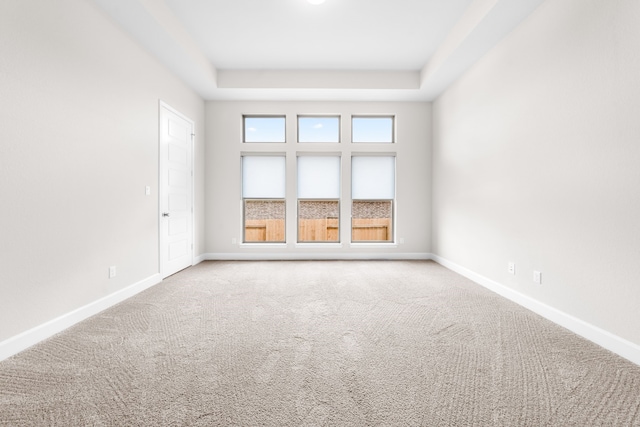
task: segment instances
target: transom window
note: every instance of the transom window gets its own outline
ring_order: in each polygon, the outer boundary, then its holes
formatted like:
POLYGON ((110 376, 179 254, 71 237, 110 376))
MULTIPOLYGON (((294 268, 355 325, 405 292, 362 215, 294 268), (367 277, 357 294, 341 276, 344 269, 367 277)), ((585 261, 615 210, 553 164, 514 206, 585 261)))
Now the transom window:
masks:
POLYGON ((249 116, 243 116, 243 142, 248 143, 282 143, 286 142, 286 120, 285 116, 249 116))
POLYGON ((303 143, 340 143, 340 116, 298 116, 298 142, 303 143))
POLYGON ((357 143, 394 143, 395 123, 394 116, 352 116, 352 142, 357 143))

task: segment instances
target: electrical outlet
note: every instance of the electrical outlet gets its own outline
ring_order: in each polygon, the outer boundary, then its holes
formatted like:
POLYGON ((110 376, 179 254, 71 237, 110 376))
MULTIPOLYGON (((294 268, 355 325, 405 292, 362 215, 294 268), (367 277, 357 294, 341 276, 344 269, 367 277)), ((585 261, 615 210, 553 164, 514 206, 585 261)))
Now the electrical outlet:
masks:
POLYGON ((149 196, 151 193, 151 188, 150 186, 146 186, 145 189, 145 195, 149 196))
POLYGON ((397 240, 399 240, 399 244, 403 244, 405 243, 405 239, 402 237, 397 240))
POLYGON ((233 244, 237 244, 237 240, 235 237, 231 239, 231 243, 233 244))
POLYGON ((515 263, 513 262, 509 262, 508 265, 508 272, 513 275, 515 275, 515 263))
POLYGON ((109 278, 112 278, 116 276, 116 266, 110 266, 109 269, 109 278))
POLYGON ((539 271, 534 271, 533 274, 533 281, 538 284, 541 284, 541 272, 539 271))

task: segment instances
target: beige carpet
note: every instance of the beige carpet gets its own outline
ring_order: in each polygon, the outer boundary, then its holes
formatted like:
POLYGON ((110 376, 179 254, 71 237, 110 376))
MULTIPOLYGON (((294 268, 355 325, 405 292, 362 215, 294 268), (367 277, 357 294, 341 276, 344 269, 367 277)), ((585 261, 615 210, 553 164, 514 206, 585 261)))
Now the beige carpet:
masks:
POLYGON ((640 368, 431 262, 303 261, 299 262, 206 262, 175 275, 153 288, 0 364, 0 425, 19 426, 57 425, 69 426, 483 426, 640 426, 640 368))

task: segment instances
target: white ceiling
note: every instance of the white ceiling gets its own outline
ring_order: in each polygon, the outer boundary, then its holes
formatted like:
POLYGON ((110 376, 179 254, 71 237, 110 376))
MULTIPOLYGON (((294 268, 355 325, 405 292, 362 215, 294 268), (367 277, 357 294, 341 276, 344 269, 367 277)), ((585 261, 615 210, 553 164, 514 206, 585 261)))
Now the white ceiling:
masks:
POLYGON ((544 0, 328 0, 322 5, 311 5, 305 0, 93 0, 100 6, 139 43, 206 99, 271 100, 433 100, 451 83, 533 11, 544 0))
POLYGON ((229 0, 223 1, 165 0, 167 5, 188 30, 205 55, 220 69, 250 69, 417 70, 421 69, 472 0, 329 0, 315 7, 304 0, 229 0))

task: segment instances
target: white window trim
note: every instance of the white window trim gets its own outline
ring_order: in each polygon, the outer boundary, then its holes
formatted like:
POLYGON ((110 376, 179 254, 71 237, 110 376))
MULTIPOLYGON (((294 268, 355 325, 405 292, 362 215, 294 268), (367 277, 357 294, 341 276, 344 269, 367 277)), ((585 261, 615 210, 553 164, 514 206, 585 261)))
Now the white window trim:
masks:
MULTIPOLYGON (((250 155, 261 156, 284 156, 287 174, 286 179, 285 209, 287 214, 285 220, 285 242, 244 242, 244 198, 240 198, 241 217, 240 234, 241 238, 236 245, 244 250, 259 249, 274 250, 292 248, 301 250, 301 254, 308 253, 308 249, 316 249, 328 253, 336 249, 397 249, 401 244, 398 239, 397 216, 398 203, 396 190, 393 198, 392 241, 352 241, 352 220, 351 203, 355 200, 351 199, 351 159, 356 156, 385 156, 398 157, 397 141, 397 113, 361 113, 344 112, 338 113, 292 112, 283 107, 284 113, 241 113, 242 123, 240 156, 250 155), (341 178, 340 191, 339 242, 309 241, 298 241, 298 208, 300 200, 297 196, 297 186, 289 183, 290 178, 297 181, 297 156, 337 156, 341 158, 341 178), (244 143, 244 117, 285 117, 285 142, 244 143), (299 143, 298 138, 298 117, 338 117, 340 142, 309 142, 299 143), (393 122, 392 142, 353 142, 353 117, 391 118, 393 122), (295 224, 290 224, 294 212, 295 224), (290 176, 292 170, 296 175, 290 176), (291 170, 292 164, 296 166, 291 170)), ((394 167, 395 185, 397 186, 397 168, 394 167)))

